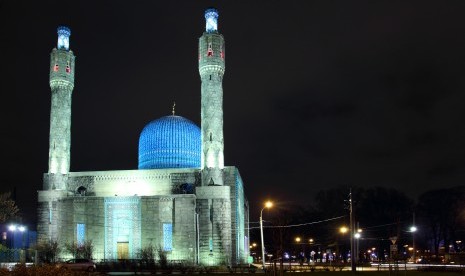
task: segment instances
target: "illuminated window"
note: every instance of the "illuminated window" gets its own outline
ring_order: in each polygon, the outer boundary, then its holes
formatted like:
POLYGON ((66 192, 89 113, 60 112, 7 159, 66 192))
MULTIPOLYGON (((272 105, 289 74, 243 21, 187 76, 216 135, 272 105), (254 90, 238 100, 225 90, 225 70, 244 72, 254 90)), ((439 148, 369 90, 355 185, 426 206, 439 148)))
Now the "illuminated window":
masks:
POLYGON ((66 72, 69 73, 70 73, 71 69, 70 68, 69 62, 68 61, 66 68, 66 72))
POLYGON ((207 56, 213 56, 212 44, 210 43, 209 42, 208 47, 207 56))
POLYGON ((163 226, 163 250, 166 251, 172 251, 172 223, 164 223, 163 226))
POLYGON ((58 64, 55 64, 53 70, 53 71, 57 72, 59 69, 59 68, 58 64))
POLYGON ((76 227, 76 233, 77 241, 77 245, 83 245, 85 240, 85 224, 78 223, 76 227))

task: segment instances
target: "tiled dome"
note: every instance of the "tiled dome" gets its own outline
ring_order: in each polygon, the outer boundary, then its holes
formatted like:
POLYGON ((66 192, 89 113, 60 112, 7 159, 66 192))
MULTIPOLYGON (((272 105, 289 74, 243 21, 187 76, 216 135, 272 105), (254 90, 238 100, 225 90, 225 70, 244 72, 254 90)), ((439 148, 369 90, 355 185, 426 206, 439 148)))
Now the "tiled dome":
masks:
POLYGON ((155 120, 146 125, 142 131, 139 140, 139 169, 176 168, 200 168, 201 164, 201 130, 195 123, 183 117, 174 115, 170 115, 155 120))

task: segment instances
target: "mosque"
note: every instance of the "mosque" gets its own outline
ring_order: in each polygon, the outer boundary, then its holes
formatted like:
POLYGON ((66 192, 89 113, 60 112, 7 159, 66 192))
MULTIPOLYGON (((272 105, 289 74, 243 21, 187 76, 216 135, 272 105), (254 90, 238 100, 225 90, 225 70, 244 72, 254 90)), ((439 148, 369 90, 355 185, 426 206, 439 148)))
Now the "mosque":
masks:
POLYGON ((71 103, 75 71, 75 57, 69 46, 71 30, 63 26, 58 27, 58 46, 51 51, 50 68, 51 105, 48 172, 44 174, 42 190, 38 191, 38 240, 44 242, 57 242, 61 247, 71 243, 79 245, 90 241, 94 247, 93 257, 98 260, 135 259, 143 249, 152 246, 166 253, 168 260, 185 262, 202 265, 238 264, 247 262, 249 254, 249 208, 244 192, 244 185, 237 167, 224 165, 223 112, 223 96, 222 81, 225 70, 225 42, 217 27, 218 11, 212 7, 205 11, 206 28, 199 40, 199 72, 201 80, 201 128, 186 118, 174 114, 150 121, 143 129, 139 138, 137 170, 70 172, 71 122, 71 103))

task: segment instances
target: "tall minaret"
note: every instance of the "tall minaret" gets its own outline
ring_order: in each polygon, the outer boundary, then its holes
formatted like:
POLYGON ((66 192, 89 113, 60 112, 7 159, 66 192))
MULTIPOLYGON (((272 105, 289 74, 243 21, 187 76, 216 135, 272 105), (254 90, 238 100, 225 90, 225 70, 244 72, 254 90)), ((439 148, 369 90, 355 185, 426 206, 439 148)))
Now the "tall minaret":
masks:
POLYGON ((71 108, 71 97, 74 86, 75 57, 69 47, 69 39, 71 32, 69 28, 62 26, 58 28, 58 40, 57 47, 52 50, 51 54, 49 83, 51 88, 50 134, 49 147, 49 164, 48 173, 44 174, 43 190, 38 191, 38 222, 37 229, 38 241, 45 242, 59 241, 58 232, 59 225, 58 222, 58 200, 67 196, 67 183, 70 166, 71 108))
POLYGON ((202 36, 199 39, 199 71, 201 79, 201 118, 202 140, 202 156, 201 160, 202 172, 202 181, 203 185, 223 185, 224 151, 223 124, 223 95, 222 82, 225 69, 225 57, 224 38, 218 31, 217 24, 218 12, 215 8, 210 8, 205 11, 206 29, 202 36))
MULTIPOLYGON (((69 28, 61 26, 57 28, 58 36, 58 40, 57 47, 53 49, 51 53, 50 72, 51 102, 49 153, 49 165, 48 173, 52 178, 55 174, 59 179, 61 175, 68 175, 70 167, 71 126, 71 99, 74 83, 75 56, 69 48, 69 39, 71 32, 69 28)), ((65 189, 63 181, 56 182, 52 181, 50 189, 65 189)))

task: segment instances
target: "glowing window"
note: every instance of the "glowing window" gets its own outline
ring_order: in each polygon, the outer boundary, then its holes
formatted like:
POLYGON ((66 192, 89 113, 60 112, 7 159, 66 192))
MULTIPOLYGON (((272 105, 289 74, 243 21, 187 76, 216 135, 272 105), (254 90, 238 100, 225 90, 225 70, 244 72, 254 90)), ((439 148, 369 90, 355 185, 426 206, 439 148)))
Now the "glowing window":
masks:
POLYGON ((208 47, 207 56, 213 56, 212 44, 210 43, 209 42, 208 47))
POLYGON ((172 251, 172 223, 164 223, 163 226, 163 250, 166 251, 172 251))
POLYGON ((79 223, 78 223, 76 227, 76 233, 77 241, 77 245, 83 245, 85 240, 85 224, 79 223))
POLYGON ((59 69, 59 65, 57 64, 55 64, 53 70, 53 71, 57 72, 59 69))

